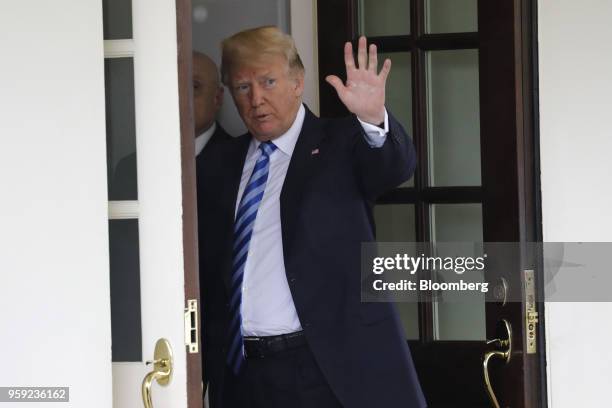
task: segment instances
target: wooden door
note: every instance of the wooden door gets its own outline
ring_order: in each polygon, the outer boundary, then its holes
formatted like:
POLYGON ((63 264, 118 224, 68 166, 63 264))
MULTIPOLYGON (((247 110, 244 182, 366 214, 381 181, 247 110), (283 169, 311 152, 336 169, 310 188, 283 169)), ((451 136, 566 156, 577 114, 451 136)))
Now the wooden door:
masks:
MULTIPOLYGON (((540 239, 537 188, 537 169, 534 115, 533 4, 526 0, 476 1, 409 0, 361 1, 336 0, 318 3, 319 63, 320 78, 343 71, 342 44, 364 33, 393 64, 387 87, 387 106, 412 134, 419 158, 415 178, 382 196, 375 207, 378 240, 412 242, 497 242, 516 243, 517 252, 493 272, 496 279, 504 277, 512 302, 502 303, 486 296, 466 306, 448 305, 434 301, 398 304, 406 334, 426 397, 431 407, 494 407, 485 388, 483 360, 487 352, 496 350, 497 346, 486 342, 501 336, 500 323, 504 318, 511 325, 513 349, 509 365, 494 358, 490 361, 490 380, 500 406, 516 408, 546 406, 543 368, 542 317, 537 327, 536 353, 527 352, 526 330, 529 325, 523 293, 525 270, 536 270, 536 259, 520 249, 520 244, 540 239)), ((330 86, 320 81, 321 116, 337 116, 346 114, 330 86)))

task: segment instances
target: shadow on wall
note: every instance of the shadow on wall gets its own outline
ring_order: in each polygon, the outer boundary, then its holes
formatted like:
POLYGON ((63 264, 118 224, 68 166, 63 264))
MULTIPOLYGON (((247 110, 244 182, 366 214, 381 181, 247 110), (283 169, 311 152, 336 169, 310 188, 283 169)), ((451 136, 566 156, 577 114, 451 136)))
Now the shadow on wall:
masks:
MULTIPOLYGON (((220 44, 223 39, 241 30, 264 25, 275 25, 289 33, 289 0, 193 0, 193 29, 192 33, 193 41, 193 48, 208 55, 220 66, 221 59, 220 44)), ((224 103, 219 115, 219 123, 232 135, 237 136, 244 134, 246 130, 233 103, 230 93, 226 91, 224 103)))

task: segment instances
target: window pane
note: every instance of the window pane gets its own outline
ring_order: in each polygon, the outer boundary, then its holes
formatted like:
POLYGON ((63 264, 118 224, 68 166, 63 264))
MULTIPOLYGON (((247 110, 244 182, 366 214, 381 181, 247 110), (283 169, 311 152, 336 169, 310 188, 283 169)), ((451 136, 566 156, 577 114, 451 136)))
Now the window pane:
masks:
POLYGON ((482 242, 482 204, 434 204, 432 213, 433 235, 435 242, 482 242))
MULTIPOLYGON (((416 241, 415 217, 415 207, 411 204, 388 204, 375 206, 374 213, 378 242, 412 242, 416 241)), ((418 303, 412 302, 400 302, 396 304, 401 320, 403 324, 406 338, 411 340, 419 338, 418 314, 418 303)))
POLYGON ((374 207, 374 215, 376 227, 376 238, 378 242, 416 242, 415 207, 411 204, 381 204, 374 207))
POLYGON ((477 0, 426 0, 426 32, 431 33, 475 32, 478 30, 477 23, 477 0))
POLYGON ((105 59, 106 116, 107 140, 107 163, 109 190, 109 200, 137 200, 136 155, 134 91, 134 71, 132 58, 105 59))
MULTIPOLYGON (((436 256, 446 257, 469 256, 478 256, 472 243, 482 243, 482 204, 437 204, 432 206, 432 230, 435 240, 438 244, 436 256), (453 242, 453 245, 444 245, 443 242, 453 242)), ((476 291, 472 292, 462 292, 459 299, 443 293, 442 299, 434 302, 434 331, 436 340, 484 340, 486 332, 485 313, 485 293, 476 291)), ((478 271, 471 271, 460 274, 450 271, 436 271, 435 279, 440 282, 482 282, 484 272, 478 271)))
MULTIPOLYGON (((386 58, 392 59, 392 67, 389 75, 387 79, 386 90, 386 107, 403 126, 410 137, 413 138, 412 131, 412 79, 411 52, 401 52, 397 53, 379 53, 378 59, 380 68, 386 58)), ((412 178, 400 186, 404 187, 410 187, 414 186, 414 179, 412 178)))
POLYGON ((404 330, 405 338, 408 340, 419 340, 419 320, 418 307, 419 303, 413 302, 398 302, 396 304, 404 330))
POLYGON ((372 36, 405 35, 410 34, 410 0, 359 0, 359 29, 361 35, 372 36))
POLYGON ((111 317, 112 333, 112 361, 142 361, 141 307, 140 292, 139 243, 138 219, 128 220, 109 220, 109 227, 111 317))
POLYGON ((128 39, 132 38, 132 4, 131 0, 103 0, 103 14, 104 40, 124 39, 128 39))
POLYGON ((452 51, 436 51, 427 53, 428 134, 430 169, 430 184, 436 186, 472 186, 481 184, 480 159, 480 128, 478 50, 454 50, 452 51))

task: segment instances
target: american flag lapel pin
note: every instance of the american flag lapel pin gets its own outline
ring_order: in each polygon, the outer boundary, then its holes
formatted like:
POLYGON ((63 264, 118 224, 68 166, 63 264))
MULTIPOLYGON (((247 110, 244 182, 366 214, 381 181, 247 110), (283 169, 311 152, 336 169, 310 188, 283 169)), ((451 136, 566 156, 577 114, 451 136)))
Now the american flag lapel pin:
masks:
POLYGON ((315 155, 319 154, 319 148, 317 148, 311 151, 311 155, 315 155))

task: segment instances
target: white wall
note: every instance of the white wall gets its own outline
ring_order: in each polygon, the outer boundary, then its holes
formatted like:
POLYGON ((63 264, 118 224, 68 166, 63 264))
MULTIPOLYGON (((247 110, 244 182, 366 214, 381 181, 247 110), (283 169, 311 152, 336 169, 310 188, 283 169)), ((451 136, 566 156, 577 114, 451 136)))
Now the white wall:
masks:
MULTIPOLYGON (((539 41, 542 199, 544 241, 612 241, 612 136, 611 132, 612 102, 612 56, 610 45, 612 37, 612 2, 608 0, 539 0, 539 41)), ((556 408, 609 406, 609 388, 612 381, 612 356, 607 350, 608 340, 612 335, 612 303, 546 303, 547 351, 549 406, 556 408)))
MULTIPOLYGON (((70 403, 62 406, 102 408, 111 407, 111 354, 107 216, 104 70, 102 32, 102 4, 99 0, 2 1, 0 4, 0 196, 0 348, 3 352, 0 386, 70 386, 70 403)), ((0 405, 29 407, 37 404, 9 404, 0 405)))

